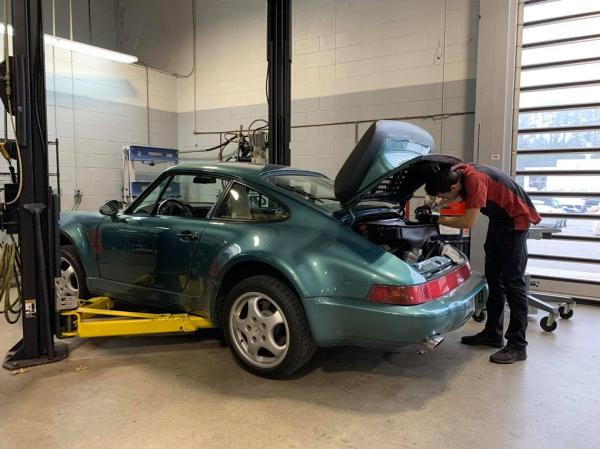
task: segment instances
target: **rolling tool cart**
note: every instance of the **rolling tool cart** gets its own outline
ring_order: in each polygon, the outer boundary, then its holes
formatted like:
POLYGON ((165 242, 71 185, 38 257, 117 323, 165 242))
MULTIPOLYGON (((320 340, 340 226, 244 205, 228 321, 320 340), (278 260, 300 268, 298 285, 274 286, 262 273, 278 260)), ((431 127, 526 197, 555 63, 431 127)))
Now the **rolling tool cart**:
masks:
MULTIPOLYGON (((553 332, 558 326, 557 318, 566 319, 573 318, 576 301, 571 297, 538 293, 532 294, 529 290, 530 287, 537 287, 539 284, 535 281, 531 281, 529 274, 526 274, 526 284, 528 287, 527 298, 528 296, 528 312, 530 315, 537 314, 539 309, 548 314, 540 319, 540 327, 547 332, 553 332)), ((535 226, 530 229, 530 238, 535 239, 550 239, 555 229, 543 227, 535 226)), ((478 322, 482 322, 486 319, 485 307, 479 304, 476 309, 473 319, 478 322)))

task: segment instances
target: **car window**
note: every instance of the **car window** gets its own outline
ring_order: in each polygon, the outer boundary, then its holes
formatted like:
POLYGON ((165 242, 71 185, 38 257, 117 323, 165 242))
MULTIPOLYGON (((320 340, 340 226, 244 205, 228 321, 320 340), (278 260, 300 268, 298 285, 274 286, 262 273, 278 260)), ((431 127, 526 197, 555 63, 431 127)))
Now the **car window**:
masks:
POLYGON ((270 197, 251 188, 242 185, 238 183, 234 183, 231 188, 214 217, 221 218, 254 221, 266 221, 283 220, 289 216, 289 211, 270 197))
POLYGON ((326 177, 318 175, 296 174, 286 174, 284 175, 275 175, 267 177, 267 181, 292 192, 312 203, 329 211, 334 211, 340 208, 340 204, 335 195, 333 181, 326 177))
POLYGON ((164 193, 159 199, 156 214, 162 216, 180 216, 192 218, 206 218, 219 199, 229 182, 227 179, 217 177, 212 175, 198 174, 182 174, 173 176, 173 177, 164 193))
POLYGON ((158 199, 161 195, 166 186, 170 183, 171 177, 166 176, 163 180, 144 196, 139 204, 132 210, 131 214, 149 214, 153 213, 156 204, 158 199))

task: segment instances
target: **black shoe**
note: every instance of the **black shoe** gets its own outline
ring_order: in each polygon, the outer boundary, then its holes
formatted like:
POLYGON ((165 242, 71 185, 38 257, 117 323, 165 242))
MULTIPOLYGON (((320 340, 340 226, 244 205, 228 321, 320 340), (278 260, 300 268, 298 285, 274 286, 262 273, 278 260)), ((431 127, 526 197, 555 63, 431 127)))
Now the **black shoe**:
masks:
POLYGON ((490 361, 494 363, 505 364, 510 364, 514 363, 518 361, 522 361, 527 359, 527 354, 525 348, 518 349, 508 345, 499 351, 498 351, 490 356, 490 361))
POLYGON ((477 333, 479 334, 469 336, 465 336, 461 338, 461 343, 468 345, 479 346, 477 345, 487 346, 495 348, 502 348, 504 345, 502 337, 498 338, 490 336, 484 332, 477 333))

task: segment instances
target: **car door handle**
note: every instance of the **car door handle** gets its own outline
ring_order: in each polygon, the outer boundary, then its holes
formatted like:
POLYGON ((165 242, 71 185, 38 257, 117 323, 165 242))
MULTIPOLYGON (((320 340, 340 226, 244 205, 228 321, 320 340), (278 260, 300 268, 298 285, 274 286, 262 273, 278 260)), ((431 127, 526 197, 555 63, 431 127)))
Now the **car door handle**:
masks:
POLYGON ((181 233, 177 234, 177 238, 178 237, 180 241, 185 242, 194 241, 198 240, 199 236, 199 234, 194 232, 188 231, 182 231, 181 233))

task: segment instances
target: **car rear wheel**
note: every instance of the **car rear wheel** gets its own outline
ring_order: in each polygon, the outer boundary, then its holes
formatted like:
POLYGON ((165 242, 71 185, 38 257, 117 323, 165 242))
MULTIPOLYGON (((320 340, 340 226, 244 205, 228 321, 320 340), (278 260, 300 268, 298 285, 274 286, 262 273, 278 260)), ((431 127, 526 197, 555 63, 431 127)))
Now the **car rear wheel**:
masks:
POLYGON ((56 279, 57 294, 63 297, 69 296, 76 297, 80 299, 86 299, 90 297, 85 280, 86 276, 76 247, 72 245, 66 245, 61 247, 60 269, 61 273, 60 277, 56 279))
POLYGON ((299 299, 289 287, 277 279, 269 276, 254 276, 239 283, 228 293, 225 300, 223 325, 228 343, 238 362, 246 369, 256 374, 267 377, 285 377, 296 371, 314 355, 316 348, 305 314, 299 299))

